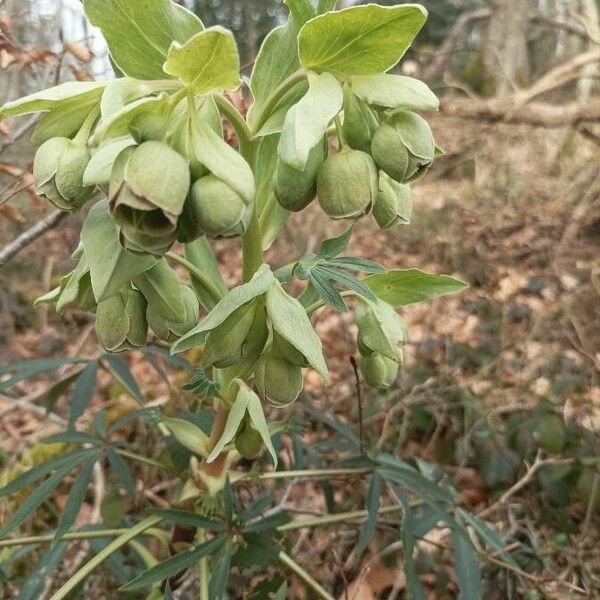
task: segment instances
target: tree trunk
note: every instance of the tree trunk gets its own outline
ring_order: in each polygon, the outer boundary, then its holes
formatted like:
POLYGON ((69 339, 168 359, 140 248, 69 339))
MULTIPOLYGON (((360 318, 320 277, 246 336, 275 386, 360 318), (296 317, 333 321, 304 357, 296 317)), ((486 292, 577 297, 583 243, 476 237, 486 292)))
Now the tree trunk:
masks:
MULTIPOLYGON (((597 78, 600 76, 599 62, 588 63, 582 70, 577 89, 577 96, 579 104, 586 104, 592 96, 597 78)), ((596 45, 596 41, 600 39, 600 18, 598 6, 596 0, 581 0, 581 21, 586 24, 587 30, 593 41, 590 42, 590 49, 596 45)))
POLYGON ((488 24, 482 57, 482 62, 489 84, 491 94, 501 98, 510 95, 514 90, 527 84, 530 76, 530 67, 527 40, 528 23, 531 4, 531 0, 494 0, 492 8, 492 14, 488 24))

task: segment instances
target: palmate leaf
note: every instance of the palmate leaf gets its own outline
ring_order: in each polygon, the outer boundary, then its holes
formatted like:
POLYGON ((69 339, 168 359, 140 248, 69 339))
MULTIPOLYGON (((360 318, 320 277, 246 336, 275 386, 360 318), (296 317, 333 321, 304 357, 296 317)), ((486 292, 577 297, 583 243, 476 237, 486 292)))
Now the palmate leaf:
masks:
POLYGON ((195 375, 189 382, 182 386, 182 390, 192 391, 201 397, 205 397, 211 401, 218 392, 220 388, 219 384, 208 377, 205 371, 200 367, 194 369, 194 373, 195 375))
POLYGON ((0 382, 0 394, 18 382, 30 379, 39 375, 51 372, 65 365, 74 364, 88 363, 89 359, 71 358, 61 358, 59 359, 37 359, 22 361, 6 365, 0 365, 0 375, 11 374, 12 376, 7 380, 0 382))
POLYGON ((162 562, 143 573, 119 589, 122 591, 128 592, 151 586, 154 582, 159 582, 174 576, 198 562, 199 560, 216 552, 227 542, 227 538, 220 536, 180 553, 162 562))

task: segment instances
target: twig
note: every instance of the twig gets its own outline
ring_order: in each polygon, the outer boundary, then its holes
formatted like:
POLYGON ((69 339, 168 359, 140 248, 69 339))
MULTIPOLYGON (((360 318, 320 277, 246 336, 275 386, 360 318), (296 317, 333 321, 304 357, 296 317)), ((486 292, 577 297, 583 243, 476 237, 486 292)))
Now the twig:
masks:
POLYGON ((56 211, 26 231, 0 251, 0 268, 4 267, 14 256, 45 233, 59 224, 66 218, 67 213, 62 211, 56 211))
POLYGON ((476 515, 480 518, 486 518, 500 508, 513 496, 528 485, 539 470, 544 467, 549 466, 565 464, 571 464, 575 461, 572 459, 541 459, 542 451, 539 449, 533 464, 529 468, 523 477, 519 480, 510 488, 493 504, 476 515))
POLYGON ((305 582, 318 596, 324 600, 335 600, 319 583, 314 580, 310 574, 297 563, 288 555, 282 551, 279 554, 279 560, 305 582))

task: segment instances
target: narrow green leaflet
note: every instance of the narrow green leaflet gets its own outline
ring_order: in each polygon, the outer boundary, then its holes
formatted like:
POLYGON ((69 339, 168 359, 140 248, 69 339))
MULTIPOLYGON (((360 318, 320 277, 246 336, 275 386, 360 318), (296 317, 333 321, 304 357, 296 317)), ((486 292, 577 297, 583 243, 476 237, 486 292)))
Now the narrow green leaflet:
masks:
POLYGON ((143 404, 145 400, 142 392, 139 387, 139 386, 127 364, 121 356, 107 353, 102 356, 103 360, 108 370, 118 383, 119 383, 141 404, 143 404))
POLYGON ((301 62, 305 69, 339 75, 373 75, 387 71, 399 61, 425 23, 428 13, 422 6, 407 4, 389 7, 369 4, 326 14, 311 20, 301 29, 299 39, 299 53, 301 62))
POLYGON ((475 549, 473 545, 465 535, 459 535, 455 534, 453 537, 454 553, 454 566, 456 577, 460 592, 457 600, 480 600, 482 597, 481 580, 481 573, 479 565, 477 561, 475 549))
POLYGON ((355 95, 370 104, 388 108, 416 110, 437 110, 439 106, 439 101, 437 97, 425 83, 417 79, 405 76, 386 74, 365 76, 355 76, 350 79, 350 85, 355 95))
POLYGON ((86 460, 77 476, 69 494, 65 505, 59 525, 55 533, 55 540, 59 540, 72 527, 84 501, 85 497, 92 475, 94 467, 100 455, 101 451, 99 450, 92 454, 90 458, 86 460))
POLYGON ((162 68, 173 39, 182 44, 202 30, 203 25, 197 16, 170 0, 145 0, 144 2, 127 0, 84 0, 84 8, 86 15, 92 24, 100 28, 108 43, 112 60, 122 72, 131 77, 139 79, 164 79, 164 73, 162 68))
POLYGON ((96 360, 88 364, 83 370, 77 379, 72 394, 69 411, 69 427, 73 427, 75 423, 83 414, 89 405, 91 401, 96 385, 97 368, 98 364, 96 360))
POLYGON ((233 540, 227 539, 225 543, 218 553, 215 558, 215 564, 210 581, 209 588, 209 600, 219 600, 225 597, 227 585, 229 580, 231 563, 234 551, 233 540))
POLYGON ((112 470, 113 470, 121 486, 128 494, 132 498, 136 498, 136 489, 135 482, 132 476, 126 461, 117 452, 113 447, 107 447, 107 457, 112 470))
POLYGON ((366 549, 375 532, 377 521, 379 514, 379 505, 381 493, 381 486, 382 480, 381 476, 378 472, 374 472, 371 478, 367 495, 366 504, 366 508, 368 512, 368 516, 361 525, 359 532, 359 536, 356 551, 357 557, 360 558, 366 549))
POLYGON ((321 342, 310 321, 302 304, 296 299, 286 293, 279 282, 275 280, 271 288, 267 291, 266 300, 267 311, 273 325, 273 329, 300 352, 314 369, 320 374, 324 381, 328 382, 328 370, 323 355, 321 342))
POLYGON ((177 341, 172 347, 172 353, 177 353, 202 344, 207 333, 218 326, 230 315, 241 306, 262 295, 273 285, 275 278, 268 265, 262 265, 249 282, 232 289, 197 326, 177 341))
POLYGON ((305 96, 289 110, 285 118, 279 148, 280 159, 285 163, 297 169, 301 170, 305 168, 310 151, 322 140, 332 119, 341 111, 343 103, 343 90, 336 78, 327 73, 317 74, 308 72, 309 90, 305 96))
POLYGON ((134 138, 129 135, 125 135, 117 138, 111 139, 100 145, 98 149, 93 154, 83 175, 83 183, 86 185, 107 185, 110 180, 113 164, 120 153, 126 148, 136 144, 134 138))
POLYGON ((209 541, 180 553, 177 554, 171 558, 158 564, 120 588, 120 590, 127 592, 147 587, 156 582, 162 581, 176 575, 196 563, 202 558, 210 555, 218 551, 226 541, 226 537, 216 537, 209 541))
POLYGON ((208 456, 207 445, 209 440, 207 435, 198 427, 189 421, 183 419, 163 417, 162 421, 177 440, 181 444, 194 453, 204 457, 208 456))
POLYGON ((373 274, 362 280, 378 297, 396 308, 449 294, 457 293, 469 287, 465 282, 450 276, 432 274, 416 269, 409 269, 405 270, 392 270, 382 274, 373 274))
POLYGON ((67 467, 72 469, 94 451, 90 449, 86 449, 61 455, 39 464, 20 475, 0 489, 0 497, 9 496, 18 492, 24 488, 34 483, 54 470, 67 467))
POLYGON ((213 174, 225 182, 249 203, 254 202, 255 192, 255 182, 252 170, 244 158, 210 127, 208 123, 198 120, 193 125, 192 136, 195 158, 201 163, 213 174))
POLYGON ((219 26, 215 26, 194 35, 184 45, 174 42, 170 48, 163 68, 166 73, 176 77, 196 93, 205 94, 213 91, 234 90, 238 88, 240 84, 239 72, 240 68, 239 57, 235 40, 231 31, 219 26))
POLYGON ((225 526, 222 522, 196 513, 178 509, 163 509, 155 511, 156 514, 166 520, 171 521, 177 524, 199 528, 217 532, 221 532, 225 530, 225 526))
MULTIPOLYGON (((59 567, 69 546, 69 542, 60 542, 55 544, 45 552, 42 558, 36 566, 31 571, 19 592, 18 600, 38 600, 43 597, 46 586, 52 582, 59 567)), ((1 572, 0 574, 0 583, 2 583, 1 572)))
POLYGON ((10 532, 21 525, 31 514, 35 512, 40 505, 49 497, 72 469, 72 465, 69 464, 60 468, 44 482, 35 488, 33 492, 20 504, 11 517, 0 529, 0 538, 4 537, 10 532))
POLYGON ((90 269, 92 288, 97 301, 103 300, 117 293, 137 275, 149 269, 157 262, 159 258, 148 255, 138 255, 126 251, 120 246, 116 227, 108 211, 108 204, 105 199, 95 204, 90 210, 82 228, 81 237, 84 247, 90 248, 86 255, 90 269))
POLYGON ((95 82, 68 82, 24 97, 14 101, 7 103, 0 108, 0 120, 7 118, 38 112, 44 112, 49 111, 66 101, 71 101, 71 104, 77 97, 77 101, 86 104, 93 98, 99 100, 103 89, 106 84, 95 82))

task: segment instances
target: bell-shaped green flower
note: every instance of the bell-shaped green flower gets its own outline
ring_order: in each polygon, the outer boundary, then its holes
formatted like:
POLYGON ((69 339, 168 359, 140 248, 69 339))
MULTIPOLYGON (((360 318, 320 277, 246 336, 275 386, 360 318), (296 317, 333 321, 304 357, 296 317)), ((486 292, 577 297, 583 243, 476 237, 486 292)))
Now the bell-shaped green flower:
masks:
POLYGON ((396 379, 399 367, 398 363, 378 353, 372 353, 366 356, 361 356, 360 363, 360 369, 367 384, 372 387, 390 387, 396 379))
POLYGON ((191 288, 181 285, 181 297, 183 309, 179 319, 166 318, 163 310, 154 303, 149 302, 146 311, 147 322, 149 326, 158 338, 168 343, 174 342, 193 328, 198 323, 199 309, 199 302, 194 292, 191 288))
POLYGON ((252 460, 258 457, 264 448, 264 443, 260 434, 252 424, 250 419, 246 415, 237 433, 235 440, 235 447, 242 457, 249 460, 252 460))
POLYGON ((119 352, 146 346, 148 326, 146 318, 146 300, 140 292, 130 287, 126 290, 111 297, 99 303, 96 310, 96 319, 95 326, 97 337, 105 349, 110 352, 119 352))
POLYGON ((92 195, 94 187, 83 185, 83 176, 91 156, 88 149, 67 138, 57 137, 49 140, 42 144, 35 155, 33 173, 38 195, 47 199, 58 208, 70 213, 77 212, 92 195))
POLYGON ((181 214, 190 187, 190 175, 187 161, 180 155, 167 145, 156 141, 148 141, 133 149, 127 149, 119 155, 113 167, 109 191, 109 207, 114 219, 120 227, 120 241, 125 248, 134 251, 162 255, 175 241, 177 222, 181 214))
POLYGON ((276 406, 287 406, 296 400, 301 392, 303 387, 303 374, 301 368, 292 364, 282 357, 277 355, 273 352, 268 352, 260 358, 255 367, 254 376, 256 387, 260 395, 264 397, 276 406))
POLYGON ((398 225, 410 223, 412 208, 412 196, 410 186, 406 184, 399 183, 388 176, 385 172, 381 171, 379 175, 379 189, 373 210, 373 215, 377 223, 381 229, 389 229, 398 225))
POLYGON ((407 183, 421 177, 432 164, 435 153, 435 144, 432 132, 427 122, 418 114, 406 111, 401 111, 394 114, 391 118, 380 125, 373 137, 372 144, 372 155, 379 168, 384 171, 395 180, 401 183, 407 183))
POLYGON ((317 187, 317 177, 319 170, 325 159, 326 153, 326 145, 324 140, 318 144, 310 151, 305 170, 299 170, 280 161, 277 167, 275 186, 275 195, 280 205, 285 209, 296 212, 301 211, 313 201, 316 195, 317 187))
POLYGON ((241 196, 226 183, 214 175, 208 175, 196 181, 193 185, 185 207, 186 228, 198 233, 197 237, 203 234, 209 237, 232 237, 244 234, 249 224, 252 212, 252 206, 247 204, 241 196))
POLYGON ((326 214, 333 219, 346 219, 355 220, 371 212, 377 193, 378 187, 378 171, 372 158, 364 152, 348 148, 344 148, 339 152, 328 157, 319 170, 317 187, 319 203, 326 214))
POLYGON ((344 117, 343 128, 345 137, 348 144, 353 148, 370 154, 372 138, 379 125, 376 114, 368 105, 368 104, 350 92, 345 94, 344 109, 344 117))

